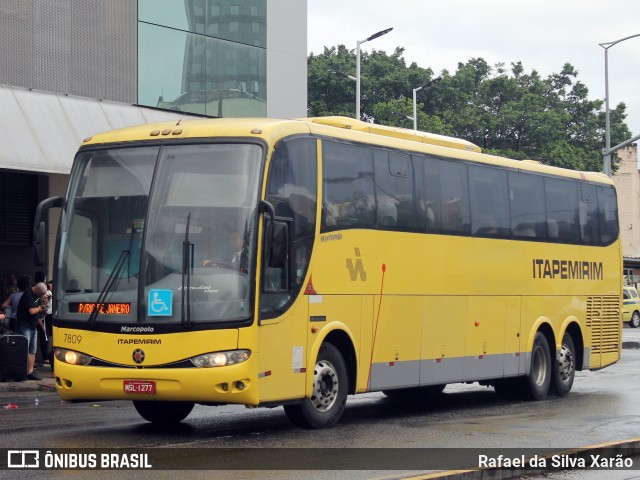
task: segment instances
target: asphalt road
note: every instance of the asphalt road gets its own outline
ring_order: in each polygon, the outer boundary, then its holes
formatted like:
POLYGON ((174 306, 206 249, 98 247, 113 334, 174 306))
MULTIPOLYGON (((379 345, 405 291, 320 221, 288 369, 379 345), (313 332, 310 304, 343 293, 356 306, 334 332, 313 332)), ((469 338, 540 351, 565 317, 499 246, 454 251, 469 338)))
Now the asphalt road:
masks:
MULTIPOLYGON (((299 448, 314 461, 326 463, 326 469, 309 472, 282 470, 234 472, 218 472, 212 477, 201 471, 186 471, 179 474, 183 478, 314 478, 370 478, 405 476, 413 472, 384 469, 352 471, 334 470, 340 452, 323 450, 332 447, 346 451, 352 448, 363 449, 376 465, 376 449, 401 448, 429 449, 440 448, 462 449, 495 448, 508 452, 512 447, 537 449, 552 448, 567 449, 639 437, 640 423, 637 380, 640 376, 640 349, 624 349, 620 363, 597 372, 578 372, 571 394, 564 398, 550 398, 540 402, 500 401, 492 389, 473 385, 449 385, 443 394, 427 403, 394 402, 379 393, 349 397, 343 420, 331 430, 300 430, 289 423, 282 409, 246 409, 240 406, 205 407, 198 405, 184 423, 169 431, 157 429, 140 418, 128 401, 73 404, 61 402, 55 392, 1 392, 0 404, 15 406, 0 411, 0 448, 65 448, 70 449, 161 448, 180 465, 180 448, 188 448, 195 459, 199 455, 206 456, 223 448, 265 449, 270 448, 299 448)), ((33 471, 27 476, 21 477, 21 472, 11 472, 11 478, 48 478, 55 472, 33 471)), ((83 478, 112 478, 113 471, 83 471, 83 478)), ((640 330, 625 329, 624 339, 640 345, 640 330)), ((175 478, 175 472, 153 471, 154 478, 175 478)), ((136 472, 135 478, 148 478, 151 472, 136 472)), ((337 468, 349 468, 343 464, 337 468)))

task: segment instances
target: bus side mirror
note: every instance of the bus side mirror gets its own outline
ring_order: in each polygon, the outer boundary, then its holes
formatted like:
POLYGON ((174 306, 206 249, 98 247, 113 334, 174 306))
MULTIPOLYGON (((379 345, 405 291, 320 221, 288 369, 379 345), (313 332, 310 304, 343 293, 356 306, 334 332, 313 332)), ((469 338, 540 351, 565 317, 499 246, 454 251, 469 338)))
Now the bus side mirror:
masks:
POLYGON ((273 234, 269 243, 269 267, 274 268, 284 268, 286 265, 288 253, 288 223, 280 221, 275 221, 272 226, 273 228, 273 234))
POLYGON ((63 207, 64 198, 59 196, 45 199, 38 204, 35 215, 33 231, 34 245, 34 264, 37 266, 43 266, 46 260, 45 249, 45 237, 46 229, 44 221, 42 220, 43 214, 51 208, 58 208, 63 207))
POLYGON ((34 262, 35 266, 43 266, 45 262, 45 254, 44 250, 45 242, 45 224, 42 220, 35 229, 34 236, 34 262))

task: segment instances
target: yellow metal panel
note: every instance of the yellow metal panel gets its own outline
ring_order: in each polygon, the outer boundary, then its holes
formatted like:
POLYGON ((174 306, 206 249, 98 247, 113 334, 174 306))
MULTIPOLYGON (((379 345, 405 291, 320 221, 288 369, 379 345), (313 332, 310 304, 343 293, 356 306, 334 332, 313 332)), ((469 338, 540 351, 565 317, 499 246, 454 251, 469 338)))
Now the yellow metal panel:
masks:
POLYGON ((505 331, 506 307, 506 297, 496 296, 488 296, 484 297, 468 297, 467 304, 467 317, 465 343, 465 356, 479 356, 500 354, 505 353, 505 343, 504 339, 505 331))
POLYGON ((461 296, 428 296, 423 300, 424 308, 424 317, 421 336, 422 340, 422 358, 431 359, 458 357, 464 356, 464 349, 466 333, 467 309, 467 297, 461 296))
POLYGON ((300 296, 299 300, 282 316, 275 320, 265 320, 259 327, 259 350, 260 354, 258 366, 260 401, 264 402, 303 397, 305 390, 306 372, 302 369, 308 369, 307 329, 309 311, 304 296, 300 296))
MULTIPOLYGON (((349 336, 355 349, 356 355, 362 352, 362 358, 366 356, 360 345, 361 331, 368 328, 371 319, 363 316, 365 312, 368 316, 371 312, 366 306, 363 312, 363 299, 357 295, 318 295, 314 296, 306 295, 302 297, 302 302, 309 302, 309 327, 308 348, 309 376, 307 390, 311 387, 312 368, 315 364, 318 352, 323 341, 332 330, 342 330, 349 336), (317 330, 314 334, 311 330, 314 326, 317 330)), ((366 364, 360 363, 362 367, 358 370, 365 369, 368 364, 368 358, 366 364)), ((359 377, 362 372, 358 371, 359 377)))
POLYGON ((384 295, 380 303, 380 296, 374 297, 374 332, 375 344, 373 348, 373 363, 396 362, 401 362, 420 359, 422 319, 422 298, 413 296, 384 295), (407 332, 412 332, 408 336, 407 332))

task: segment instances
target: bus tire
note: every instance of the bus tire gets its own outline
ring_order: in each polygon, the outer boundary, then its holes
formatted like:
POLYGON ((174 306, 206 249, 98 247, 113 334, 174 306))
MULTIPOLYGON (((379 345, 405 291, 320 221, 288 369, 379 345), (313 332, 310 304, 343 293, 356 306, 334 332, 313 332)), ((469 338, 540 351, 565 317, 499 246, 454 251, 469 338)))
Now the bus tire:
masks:
POLYGON ((552 374, 552 383, 553 391, 559 396, 566 396, 570 391, 574 381, 576 369, 576 353, 574 343, 572 337, 569 333, 565 332, 563 336, 561 348, 557 355, 557 357, 552 374))
POLYGON ((346 366, 343 357, 337 348, 331 344, 325 343, 320 348, 314 369, 312 393, 311 398, 304 398, 301 403, 284 406, 285 413, 293 424, 308 428, 327 428, 336 424, 341 417, 345 408, 349 385, 346 366))
POLYGON ((170 425, 178 423, 185 419, 190 413, 194 407, 194 402, 150 401, 132 401, 136 410, 142 418, 152 423, 159 425, 170 425))
POLYGON ((632 328, 638 328, 640 325, 640 312, 636 311, 634 311, 631 318, 629 323, 632 328))
POLYGON ((552 372, 551 358, 549 344, 545 336, 542 332, 538 331, 535 335, 531 355, 531 362, 529 375, 526 378, 526 386, 525 393, 527 397, 533 400, 542 400, 546 398, 550 388, 552 372))

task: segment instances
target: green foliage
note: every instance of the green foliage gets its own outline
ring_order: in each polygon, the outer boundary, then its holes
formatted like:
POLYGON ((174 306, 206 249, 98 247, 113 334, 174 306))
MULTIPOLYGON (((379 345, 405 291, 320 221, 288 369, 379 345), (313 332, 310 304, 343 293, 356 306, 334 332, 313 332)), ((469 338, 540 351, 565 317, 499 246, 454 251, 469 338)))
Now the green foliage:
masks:
MULTIPOLYGON (((454 74, 443 69, 439 81, 417 92, 418 129, 466 139, 482 147, 485 152, 516 159, 534 159, 546 164, 581 170, 602 171, 601 149, 604 145, 605 119, 602 100, 589 100, 587 87, 577 79, 578 73, 572 65, 566 63, 560 71, 543 79, 535 69, 527 73, 521 62, 512 63, 508 69, 504 64, 490 66, 483 58, 471 58, 465 63, 459 63, 454 74)), ((372 53, 361 53, 361 120, 413 129, 412 89, 425 85, 434 79, 433 71, 414 64, 407 66, 400 47, 390 55, 373 49, 372 53)), ((345 115, 353 118, 355 110, 355 82, 335 72, 355 76, 356 64, 355 51, 341 45, 325 49, 322 54, 308 56, 308 116, 345 115)), ((610 111, 611 125, 611 144, 616 145, 632 136, 626 124, 626 105, 621 103, 610 111)))

